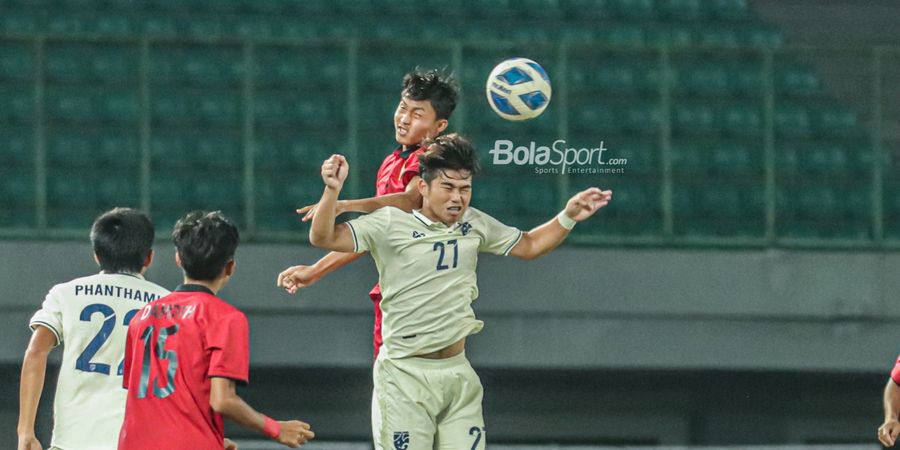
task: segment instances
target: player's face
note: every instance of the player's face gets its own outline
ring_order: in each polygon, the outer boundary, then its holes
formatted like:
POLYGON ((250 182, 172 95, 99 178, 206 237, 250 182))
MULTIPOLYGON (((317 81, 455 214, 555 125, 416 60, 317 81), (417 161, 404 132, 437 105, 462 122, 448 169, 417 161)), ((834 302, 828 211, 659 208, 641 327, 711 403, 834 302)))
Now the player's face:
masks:
POLYGON ((448 225, 456 223, 463 214, 468 206, 471 199, 472 185, 472 175, 469 171, 441 170, 439 176, 426 185, 424 181, 420 182, 425 186, 422 193, 423 197, 423 210, 426 210, 439 221, 448 225))
POLYGON ((429 100, 414 100, 403 95, 394 115, 395 139, 401 145, 407 146, 418 145, 427 139, 436 137, 445 129, 448 123, 447 119, 437 119, 435 110, 429 100))

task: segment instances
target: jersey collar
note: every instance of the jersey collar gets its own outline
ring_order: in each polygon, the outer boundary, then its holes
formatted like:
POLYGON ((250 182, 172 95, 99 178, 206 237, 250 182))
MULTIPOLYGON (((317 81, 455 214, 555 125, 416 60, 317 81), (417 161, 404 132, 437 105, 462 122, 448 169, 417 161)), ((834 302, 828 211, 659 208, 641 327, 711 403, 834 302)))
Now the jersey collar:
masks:
POLYGON ((107 275, 121 275, 133 277, 143 280, 146 279, 140 273, 124 272, 112 272, 102 271, 99 273, 107 275))
POLYGON ((412 211, 412 213, 416 219, 417 219, 429 228, 434 227, 448 228, 453 230, 457 229, 463 225, 464 220, 460 220, 456 222, 456 223, 449 227, 444 224, 445 223, 433 221, 423 214, 422 215, 421 210, 416 209, 412 211))
POLYGON ((422 147, 419 145, 409 146, 404 152, 402 144, 395 150, 395 154, 399 156, 399 157, 406 160, 409 156, 417 151, 422 147))
POLYGON ((174 291, 179 292, 202 292, 206 293, 210 295, 215 295, 211 290, 204 286, 199 285, 195 284, 182 284, 176 287, 174 291))

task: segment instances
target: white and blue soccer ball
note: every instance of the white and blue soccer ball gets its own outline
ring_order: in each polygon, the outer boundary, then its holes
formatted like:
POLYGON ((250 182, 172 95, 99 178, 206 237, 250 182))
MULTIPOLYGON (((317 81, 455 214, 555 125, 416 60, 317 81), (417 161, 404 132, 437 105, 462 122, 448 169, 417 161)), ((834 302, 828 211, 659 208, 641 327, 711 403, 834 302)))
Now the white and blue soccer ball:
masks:
POLYGON ((488 102, 492 109, 502 118, 512 121, 522 121, 537 117, 545 110, 551 99, 552 89, 549 78, 545 70, 535 61, 525 58, 511 58, 500 63, 491 71, 486 84, 486 93, 488 102))

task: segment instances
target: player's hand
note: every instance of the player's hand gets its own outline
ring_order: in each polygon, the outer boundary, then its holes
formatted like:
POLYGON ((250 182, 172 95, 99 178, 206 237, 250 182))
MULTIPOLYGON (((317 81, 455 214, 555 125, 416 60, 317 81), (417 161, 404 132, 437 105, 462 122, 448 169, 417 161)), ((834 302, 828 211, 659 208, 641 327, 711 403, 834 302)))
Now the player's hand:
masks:
POLYGON ((277 440, 278 442, 291 448, 296 448, 304 444, 313 439, 315 435, 313 431, 311 431, 309 424, 295 420, 289 421, 279 421, 281 428, 279 436, 277 440))
POLYGON ((42 450, 41 444, 33 434, 29 436, 20 436, 18 439, 18 445, 17 450, 42 450))
MULTIPOLYGON (((296 214, 304 214, 301 220, 303 222, 311 221, 315 216, 317 209, 318 204, 312 204, 296 210, 296 214)), ((345 206, 345 202, 342 200, 337 200, 335 210, 335 215, 338 216, 346 212, 345 206)))
POLYGON ((276 282, 277 286, 283 288, 287 293, 294 294, 300 289, 311 285, 318 281, 320 277, 312 266, 298 265, 292 266, 280 273, 276 282))
POLYGON ((225 437, 224 442, 224 450, 237 450, 239 449, 238 444, 225 437))
POLYGON ((331 157, 324 161, 321 170, 321 175, 326 186, 335 189, 341 189, 348 175, 349 165, 345 157, 338 154, 331 155, 331 157))
POLYGON ((595 187, 593 187, 576 194, 568 200, 565 210, 565 214, 570 218, 578 222, 584 221, 593 215, 596 211, 605 206, 612 200, 612 190, 607 190, 603 191, 595 187))
POLYGON ((896 419, 889 419, 880 426, 878 430, 878 440, 886 447, 891 447, 895 444, 898 434, 900 434, 900 422, 896 419))

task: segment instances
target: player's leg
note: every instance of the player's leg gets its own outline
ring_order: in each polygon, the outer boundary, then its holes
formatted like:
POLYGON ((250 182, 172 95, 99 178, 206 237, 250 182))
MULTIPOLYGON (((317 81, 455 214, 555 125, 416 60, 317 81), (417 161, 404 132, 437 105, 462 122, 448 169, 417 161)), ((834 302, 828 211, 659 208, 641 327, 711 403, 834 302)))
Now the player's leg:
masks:
POLYGON ((424 379, 414 367, 407 367, 400 361, 394 361, 379 357, 375 363, 373 380, 374 384, 372 412, 372 425, 374 446, 376 450, 432 450, 436 428, 433 413, 429 413, 429 405, 435 404, 435 400, 428 389, 424 379))
POLYGON ((483 389, 480 379, 468 361, 463 359, 462 363, 453 368, 450 379, 446 380, 453 395, 449 405, 438 421, 434 450, 484 450, 486 446, 486 436, 482 409, 483 389))

